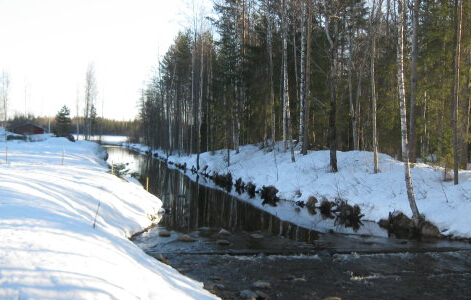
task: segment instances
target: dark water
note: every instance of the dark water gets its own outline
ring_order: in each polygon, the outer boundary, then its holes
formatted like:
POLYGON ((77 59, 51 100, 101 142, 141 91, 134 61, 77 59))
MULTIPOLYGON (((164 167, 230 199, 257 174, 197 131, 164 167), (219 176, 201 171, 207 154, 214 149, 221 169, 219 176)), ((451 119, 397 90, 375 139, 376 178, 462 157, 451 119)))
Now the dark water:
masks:
POLYGON ((471 299, 471 244, 445 241, 421 241, 390 239, 381 237, 354 235, 324 234, 281 221, 277 218, 229 195, 224 191, 207 187, 198 183, 208 184, 202 178, 193 177, 193 181, 178 171, 168 168, 161 162, 121 148, 109 147, 109 162, 126 163, 130 171, 140 173, 143 184, 150 177, 149 191, 162 199, 166 212, 158 226, 134 238, 134 242, 147 253, 169 264, 188 276, 205 283, 205 287, 224 299, 247 299, 239 293, 245 289, 273 299, 322 299, 329 296, 336 296, 342 299, 471 299), (253 287, 253 283, 260 280, 270 282, 270 288, 253 287), (179 238, 184 234, 193 239, 193 242, 184 242, 179 238), (169 238, 158 235, 165 231, 170 232, 169 238))

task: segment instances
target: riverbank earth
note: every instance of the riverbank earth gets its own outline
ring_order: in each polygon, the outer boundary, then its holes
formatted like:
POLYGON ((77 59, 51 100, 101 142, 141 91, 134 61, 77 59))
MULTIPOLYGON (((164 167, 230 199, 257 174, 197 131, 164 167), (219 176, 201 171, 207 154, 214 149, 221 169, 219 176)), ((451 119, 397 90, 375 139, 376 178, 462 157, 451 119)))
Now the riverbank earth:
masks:
POLYGON ((190 279, 145 254, 127 238, 158 220, 157 214, 162 204, 159 199, 145 191, 140 184, 129 178, 120 178, 110 174, 107 163, 103 160, 105 153, 97 143, 81 141, 71 142, 64 138, 55 138, 46 135, 35 138, 36 142, 16 141, 0 141, 0 299, 170 299, 219 299, 202 288, 203 284, 190 279))
MULTIPOLYGON (((252 183, 258 191, 267 186, 274 186, 278 191, 276 195, 281 200, 276 207, 264 205, 260 197, 251 198, 245 193, 238 197, 285 220, 307 228, 314 228, 318 231, 324 232, 332 230, 343 233, 375 234, 364 228, 356 232, 352 227, 337 226, 333 223, 313 221, 312 215, 305 209, 300 210, 295 203, 307 204, 311 197, 317 199, 317 208, 324 199, 333 202, 339 199, 346 201, 351 205, 358 205, 363 215, 362 220, 378 222, 382 219, 387 219, 390 213, 402 212, 411 218, 411 214, 404 179, 404 167, 403 163, 385 154, 379 154, 380 173, 373 174, 373 153, 365 151, 337 152, 339 172, 331 173, 329 167, 329 151, 311 151, 305 156, 295 150, 295 163, 291 162, 291 153, 283 151, 282 143, 278 143, 274 148, 265 148, 255 145, 245 145, 240 147, 239 154, 231 149, 228 161, 227 150, 201 153, 199 175, 231 174, 232 185, 240 178, 245 184, 252 183)), ((412 170, 412 176, 416 201, 420 212, 426 219, 438 227, 441 235, 451 238, 471 238, 471 223, 468 218, 471 206, 471 170, 461 170, 459 174, 460 185, 454 185, 453 181, 445 180, 448 175, 443 168, 425 163, 416 163, 412 170)), ((152 150, 143 145, 126 143, 127 147, 159 158, 169 162, 171 166, 178 166, 185 169, 191 178, 190 170, 196 167, 197 155, 170 155, 160 150, 152 150)), ((229 192, 236 195, 235 187, 229 192)))

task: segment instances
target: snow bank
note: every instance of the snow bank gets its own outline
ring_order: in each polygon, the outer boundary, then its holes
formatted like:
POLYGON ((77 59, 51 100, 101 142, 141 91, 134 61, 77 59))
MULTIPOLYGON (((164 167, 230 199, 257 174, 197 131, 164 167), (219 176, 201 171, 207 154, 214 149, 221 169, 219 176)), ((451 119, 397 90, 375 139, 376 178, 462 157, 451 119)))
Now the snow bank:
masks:
POLYGON ((127 238, 151 224, 150 215, 155 215, 161 206, 161 201, 147 192, 140 186, 109 174, 107 165, 101 158, 105 154, 97 144, 83 141, 73 143, 63 138, 51 138, 33 143, 18 141, 0 143, 0 299, 197 299, 219 299, 203 289, 201 284, 181 275, 176 271, 146 255, 127 238))
MULTIPOLYGON (((378 221, 388 217, 389 212, 402 211, 408 216, 412 215, 408 202, 405 184, 403 163, 385 154, 379 154, 380 174, 373 174, 373 152, 362 151, 337 152, 338 166, 339 172, 335 173, 330 172, 329 159, 329 151, 313 151, 304 156, 295 150, 296 162, 292 163, 290 152, 284 153, 282 144, 278 143, 273 151, 268 152, 253 145, 242 146, 238 154, 230 150, 230 166, 227 166, 227 150, 221 150, 214 153, 203 153, 200 157, 200 167, 207 167, 207 171, 223 174, 230 172, 234 181, 240 177, 245 182, 253 182, 259 188, 273 184, 279 191, 278 196, 286 200, 306 202, 309 196, 315 196, 319 201, 325 198, 330 201, 340 198, 347 200, 349 204, 358 204, 365 215, 364 220, 378 221)), ((460 171, 459 178, 460 184, 455 186, 452 181, 444 182, 444 169, 424 164, 417 164, 411 169, 416 200, 419 211, 429 220, 438 226, 443 234, 471 238, 471 223, 469 217, 471 210, 471 171, 460 171)), ((281 205, 277 208, 267 207, 262 208, 285 220, 320 230, 328 230, 327 226, 321 229, 311 215, 295 213, 292 205, 281 205)), ((189 168, 196 165, 196 155, 184 156, 175 155, 168 157, 169 161, 182 164, 186 163, 189 168)), ((135 144, 129 146, 142 152, 149 151, 147 147, 135 144)), ((261 207, 261 201, 248 200, 256 206, 261 207)), ((349 233, 349 229, 337 228, 337 231, 349 233)), ((162 151, 156 151, 159 156, 166 157, 162 151)))

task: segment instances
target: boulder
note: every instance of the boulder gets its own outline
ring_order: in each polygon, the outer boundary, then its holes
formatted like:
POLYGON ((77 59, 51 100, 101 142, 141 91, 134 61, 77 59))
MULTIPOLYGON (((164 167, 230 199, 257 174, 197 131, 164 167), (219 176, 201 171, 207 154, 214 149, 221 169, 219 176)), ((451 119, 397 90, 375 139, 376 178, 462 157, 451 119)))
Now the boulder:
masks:
POLYGON ((264 288, 269 289, 271 288, 271 284, 269 282, 260 280, 255 282, 252 285, 253 287, 258 288, 264 288))
POLYGON ((195 242, 196 240, 196 239, 188 235, 184 234, 183 234, 178 237, 178 241, 185 242, 195 242))
POLYGON ((310 196, 307 201, 306 206, 310 214, 314 215, 315 213, 316 215, 316 205, 318 201, 314 196, 310 196))
POLYGON ((239 293, 242 299, 256 299, 258 296, 259 295, 254 292, 250 290, 243 290, 239 293))
POLYGON ((166 230, 160 230, 158 234, 160 237, 169 237, 171 236, 171 232, 166 230))
POLYGON ((222 239, 218 240, 217 239, 216 243, 221 246, 227 246, 231 244, 230 241, 222 239))
POLYGON ((265 237, 261 234, 257 233, 254 233, 250 235, 251 238, 256 239, 262 239, 265 237))

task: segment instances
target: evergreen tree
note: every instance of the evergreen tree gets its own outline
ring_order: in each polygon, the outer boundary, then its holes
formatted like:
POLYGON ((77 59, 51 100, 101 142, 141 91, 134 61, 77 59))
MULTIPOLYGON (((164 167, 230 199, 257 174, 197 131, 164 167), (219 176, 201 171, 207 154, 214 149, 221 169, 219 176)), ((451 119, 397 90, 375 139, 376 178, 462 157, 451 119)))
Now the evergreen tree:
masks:
POLYGON ((60 137, 64 137, 69 135, 70 133, 71 120, 70 115, 70 109, 65 105, 64 105, 57 114, 55 118, 56 123, 56 127, 54 131, 55 135, 60 137))

